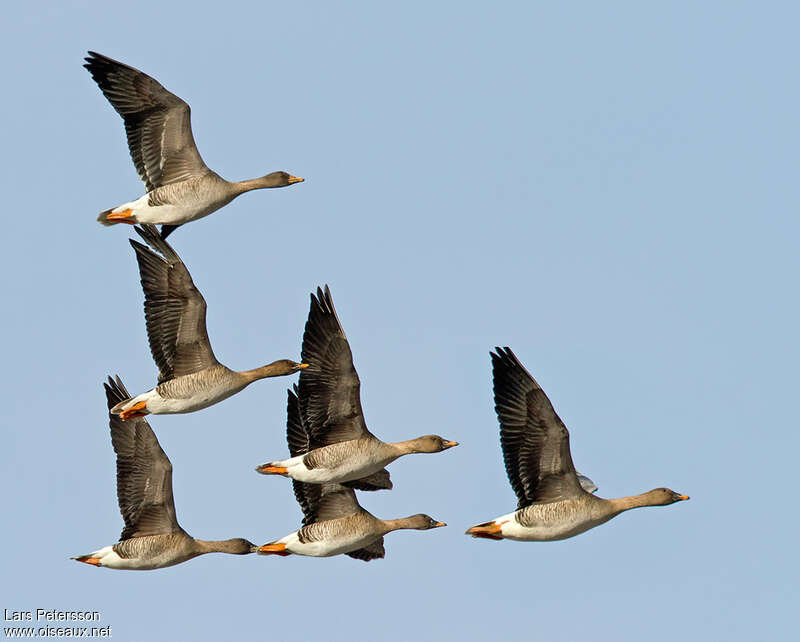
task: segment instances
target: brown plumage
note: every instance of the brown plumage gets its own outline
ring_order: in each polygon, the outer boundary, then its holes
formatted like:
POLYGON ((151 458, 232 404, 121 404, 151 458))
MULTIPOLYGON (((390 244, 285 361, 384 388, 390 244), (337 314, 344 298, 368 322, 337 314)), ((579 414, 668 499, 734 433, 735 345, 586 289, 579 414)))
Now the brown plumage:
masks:
MULTIPOLYGON (((338 484, 310 484, 293 480, 295 496, 304 514, 302 526, 299 530, 259 548, 258 553, 280 555, 297 554, 320 557, 342 554, 365 561, 385 557, 383 536, 393 530, 404 529, 426 530, 446 525, 422 514, 394 520, 383 520, 375 517, 359 505, 354 490, 338 484)), ((302 419, 297 395, 289 390, 287 404, 287 439, 292 455, 301 455, 308 450, 309 436, 302 419)))
MULTIPOLYGON (((149 570, 170 566, 209 552, 224 552, 232 554, 244 554, 256 552, 252 542, 239 538, 221 541, 195 540, 181 528, 177 520, 172 489, 172 465, 146 420, 140 418, 124 422, 117 415, 109 414, 112 444, 117 457, 117 496, 124 525, 119 543, 73 559, 97 566, 131 570, 149 570)), ((104 385, 109 409, 129 395, 119 377, 111 379, 104 385)))
POLYGON ((268 462, 255 469, 263 474, 282 474, 302 482, 317 483, 340 483, 362 490, 373 490, 392 487, 389 474, 384 467, 399 457, 411 453, 437 453, 457 445, 455 441, 448 441, 437 435, 427 435, 406 441, 391 443, 381 441, 367 429, 360 401, 360 380, 355 368, 349 344, 335 310, 328 286, 311 295, 311 303, 303 339, 302 360, 310 365, 301 374, 297 388, 299 408, 308 437, 307 449, 302 456, 293 455, 291 459, 268 462))
POLYGON ((206 328, 206 303, 180 258, 170 245, 160 237, 154 225, 136 226, 136 231, 149 247, 134 240, 130 241, 136 253, 145 298, 144 307, 147 332, 151 353, 159 371, 157 387, 132 399, 123 401, 112 409, 112 413, 119 414, 125 419, 146 414, 164 414, 192 412, 212 405, 240 391, 252 382, 262 378, 288 375, 299 371, 306 366, 284 358, 262 367, 242 372, 234 371, 219 363, 212 350, 206 328))
POLYGON ((508 479, 518 499, 518 507, 515 512, 472 527, 466 532, 474 536, 497 540, 505 538, 526 541, 545 541, 563 539, 576 535, 605 522, 624 511, 641 506, 666 505, 689 498, 665 488, 659 488, 640 495, 615 499, 605 499, 594 496, 585 487, 590 480, 583 481, 575 469, 569 448, 569 432, 542 389, 510 349, 497 348, 491 355, 493 370, 495 407, 500 424, 501 445, 508 479))
POLYGON ((106 226, 121 222, 162 224, 163 239, 181 224, 207 215, 225 205, 242 193, 255 189, 282 187, 304 180, 281 170, 256 179, 237 182, 226 181, 206 166, 197 148, 192 134, 190 107, 182 99, 168 91, 154 79, 141 71, 91 50, 84 65, 105 96, 124 121, 130 155, 147 192, 141 199, 104 211, 97 219, 106 226))

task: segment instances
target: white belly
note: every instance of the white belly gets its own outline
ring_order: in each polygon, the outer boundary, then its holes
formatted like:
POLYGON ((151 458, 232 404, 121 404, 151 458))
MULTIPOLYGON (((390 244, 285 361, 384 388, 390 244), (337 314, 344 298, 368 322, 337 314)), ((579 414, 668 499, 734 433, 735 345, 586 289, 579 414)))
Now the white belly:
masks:
POLYGON ((515 512, 498 518, 494 521, 501 525, 501 533, 504 538, 519 541, 551 541, 565 539, 582 533, 606 521, 606 519, 600 520, 565 520, 560 522, 536 524, 529 526, 523 526, 514 519, 515 512))
POLYGON ((192 412, 206 408, 227 398, 240 391, 243 387, 231 388, 221 386, 196 390, 190 397, 180 398, 163 397, 154 389, 139 395, 130 400, 124 407, 130 407, 141 401, 146 401, 146 411, 152 414, 176 414, 192 412))
POLYGON ((157 395, 152 400, 147 402, 147 410, 153 414, 175 414, 192 412, 206 408, 223 400, 235 393, 228 390, 226 394, 214 394, 210 391, 204 393, 198 394, 190 398, 184 399, 163 398, 157 395))
POLYGON ((115 213, 131 210, 133 216, 138 223, 178 225, 204 217, 217 210, 226 203, 212 204, 201 202, 188 201, 175 204, 165 204, 153 206, 149 204, 149 193, 136 200, 120 205, 111 211, 115 213))
POLYGON ((299 555, 318 557, 327 557, 342 554, 363 548, 377 539, 375 535, 352 534, 325 541, 300 542, 296 531, 278 541, 286 544, 286 550, 299 555))
POLYGON ((177 557, 164 555, 146 560, 141 560, 137 558, 125 558, 121 557, 114 551, 112 546, 107 546, 91 554, 91 556, 99 559, 99 566, 104 567, 122 570, 152 570, 171 566, 190 559, 190 557, 177 557))
POLYGON ((341 463, 337 468, 318 468, 308 469, 302 461, 303 456, 299 456, 278 464, 286 466, 288 475, 293 479, 303 482, 319 484, 333 482, 340 483, 360 479, 381 470, 384 466, 383 462, 373 463, 365 462, 356 457, 341 463))

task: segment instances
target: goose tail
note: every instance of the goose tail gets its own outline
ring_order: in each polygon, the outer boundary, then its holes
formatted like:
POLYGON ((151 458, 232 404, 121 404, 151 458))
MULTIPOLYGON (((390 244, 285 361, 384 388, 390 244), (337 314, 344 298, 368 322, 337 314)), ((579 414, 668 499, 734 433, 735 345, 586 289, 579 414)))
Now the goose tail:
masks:
POLYGON ((138 222, 131 208, 134 204, 130 204, 106 210, 100 213, 97 218, 98 222, 105 226, 108 226, 120 223, 134 224, 138 222))
POLYGON ((110 226, 115 224, 115 221, 108 220, 108 215, 112 213, 113 207, 100 213, 97 218, 98 222, 105 226, 110 226))
POLYGON ((501 531, 502 530, 501 525, 496 523, 496 521, 492 521, 484 523, 469 528, 465 533, 474 537, 495 540, 502 540, 503 538, 501 531))

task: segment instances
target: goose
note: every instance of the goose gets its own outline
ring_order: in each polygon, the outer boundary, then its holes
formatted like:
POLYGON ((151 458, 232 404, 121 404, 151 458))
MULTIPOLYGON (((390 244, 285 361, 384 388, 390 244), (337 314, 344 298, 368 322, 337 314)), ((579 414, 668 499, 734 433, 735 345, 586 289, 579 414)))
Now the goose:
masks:
POLYGON ((136 253, 145 297, 144 306, 148 338, 152 355, 159 369, 158 386, 133 398, 122 400, 110 410, 125 420, 149 414, 188 413, 208 407, 239 392, 252 382, 263 378, 290 375, 306 367, 306 364, 283 359, 255 369, 239 372, 231 370, 217 361, 210 345, 206 327, 206 301, 196 288, 187 269, 177 254, 151 224, 133 228, 151 248, 133 240, 129 240, 136 253))
MULTIPOLYGON (((172 466, 146 419, 124 422, 117 415, 109 414, 112 444, 117 457, 117 492, 119 507, 125 524, 118 543, 71 559, 95 566, 128 570, 151 570, 171 566, 210 552, 219 552, 242 555, 256 552, 257 547, 246 539, 238 538, 219 541, 207 541, 194 539, 183 530, 177 521, 172 488, 172 466)), ((104 384, 109 409, 129 395, 118 376, 104 384)))
POLYGON ((90 51, 84 66, 118 114, 123 118, 131 157, 146 190, 142 197, 102 212, 97 220, 104 225, 145 223, 162 224, 162 235, 165 239, 177 226, 206 216, 227 204, 242 193, 257 189, 283 187, 304 181, 284 171, 273 172, 263 177, 237 182, 228 182, 206 166, 197 148, 192 134, 189 105, 166 89, 153 78, 136 69, 98 53, 90 51))
POLYGON ((658 488, 639 495, 603 500, 582 487, 571 458, 568 431, 541 387, 522 365, 509 347, 491 353, 493 369, 495 408, 499 419, 502 450, 509 481, 519 500, 516 511, 470 528, 465 532, 475 537, 497 540, 506 539, 521 541, 549 541, 569 538, 602 524, 623 512, 637 507, 670 505, 690 498, 667 488, 658 488))
MULTIPOLYGON (((317 557, 326 557, 342 554, 364 561, 385 557, 383 535, 393 531, 403 529, 427 530, 447 525, 424 514, 418 514, 405 518, 386 520, 377 518, 361 507, 356 498, 354 489, 338 484, 310 484, 293 480, 294 492, 304 514, 303 527, 282 538, 259 547, 256 552, 264 555, 273 554, 283 556, 294 554, 317 557)), ((291 453, 308 452, 311 437, 301 418, 299 399, 293 391, 289 389, 287 407, 287 439, 291 453)))
POLYGON ((297 392, 301 416, 309 434, 309 448, 301 454, 292 453, 289 459, 268 462, 255 468, 259 473, 283 475, 298 481, 317 484, 340 483, 364 490, 391 489, 390 475, 384 467, 401 456, 412 453, 436 453, 457 446, 458 442, 446 440, 437 435, 427 435, 401 442, 387 443, 376 438, 366 427, 360 400, 360 379, 354 367, 350 347, 334 307, 329 287, 317 288, 316 297, 312 292, 310 310, 304 333, 301 360, 310 365, 301 373, 297 392))

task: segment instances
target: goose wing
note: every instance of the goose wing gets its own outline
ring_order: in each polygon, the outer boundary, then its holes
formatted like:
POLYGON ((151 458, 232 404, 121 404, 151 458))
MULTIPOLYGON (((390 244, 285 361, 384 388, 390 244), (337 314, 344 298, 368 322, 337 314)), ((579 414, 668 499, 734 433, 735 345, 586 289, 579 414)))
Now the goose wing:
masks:
POLYGON ((304 333, 302 349, 302 361, 310 365, 301 372, 299 380, 300 409, 312 449, 325 445, 372 436, 365 424, 360 399, 360 380, 354 367, 350 347, 335 310, 327 284, 324 291, 318 287, 316 295, 312 294, 309 314, 304 333))
MULTIPOLYGON (((300 417, 299 406, 299 400, 297 394, 297 385, 287 391, 287 440, 291 457, 295 457, 307 453, 309 449, 309 442, 307 433, 300 417)), ((321 496, 322 486, 318 484, 313 484, 292 480, 294 495, 304 515, 303 526, 315 521, 316 508, 321 496)))
POLYGON ((510 348, 496 348, 492 355, 495 408, 500 424, 501 442, 507 474, 512 487, 518 498, 518 507, 522 508, 536 502, 549 502, 578 496, 583 493, 570 453, 568 430, 553 408, 547 396, 535 380, 521 364, 510 348))
POLYGON ((580 473, 576 473, 581 486, 586 492, 594 494, 598 489, 597 485, 587 476, 580 473))
MULTIPOLYGON (((110 414, 110 428, 113 447, 117 456, 117 491, 119 507, 125 524, 119 541, 141 536, 173 533, 183 531, 177 522, 172 489, 172 465, 146 420, 141 418, 124 421, 117 415, 110 414)), ((109 409, 118 403, 131 397, 118 376, 113 380, 110 376, 104 385, 109 409)))
POLYGON ((203 161, 196 146, 191 129, 190 108, 183 100, 168 91, 153 78, 134 68, 90 50, 85 66, 105 96, 124 121, 130 153, 136 169, 148 192, 158 187, 212 173, 203 161))
POLYGON ((136 252, 145 299, 144 305, 147 331, 151 352, 159 371, 159 383, 180 376, 197 372, 218 364, 211 347, 206 328, 206 302, 195 286, 188 271, 178 255, 159 235, 155 227, 150 224, 135 227, 137 232, 150 248, 134 240, 129 241, 136 252))
MULTIPOLYGON (((388 471, 384 469, 372 475, 352 482, 348 482, 346 486, 337 484, 313 484, 292 480, 295 497, 304 515, 303 526, 324 519, 335 519, 324 515, 340 512, 337 517, 358 512, 361 508, 356 501, 355 494, 349 489, 354 488, 362 490, 378 490, 384 488, 391 488, 388 471), (323 495, 328 495, 336 492, 342 492, 342 496, 337 499, 330 497, 323 501, 323 495), (321 505, 325 507, 322 518, 318 517, 321 505)), ((297 385, 287 391, 287 440, 291 457, 295 457, 309 452, 309 437, 301 420, 297 385)))
POLYGON ((346 553, 346 554, 352 558, 364 561, 371 561, 371 560, 385 557, 384 538, 380 537, 378 540, 360 549, 346 553))
POLYGON ((313 512, 313 522, 318 523, 337 519, 357 514, 364 511, 356 499, 355 491, 338 484, 322 484, 318 501, 312 508, 313 512))
POLYGON ((390 473, 384 468, 374 473, 360 479, 341 483, 342 485, 351 488, 364 491, 375 491, 383 489, 393 489, 393 484, 390 477, 390 473))
MULTIPOLYGON (((357 514, 363 512, 362 507, 358 504, 354 490, 338 484, 312 484, 292 480, 295 496, 304 513, 303 525, 298 535, 309 540, 326 538, 334 534, 330 532, 332 525, 323 522, 357 514)), ((287 413, 287 438, 291 456, 298 456, 308 451, 309 438, 301 419, 297 393, 298 387, 294 385, 294 390, 288 390, 287 413)), ((380 536, 377 540, 360 549, 345 553, 350 557, 365 561, 385 557, 384 539, 380 536)), ((341 528, 346 527, 339 522, 336 527, 341 528)))
MULTIPOLYGON (((301 539, 314 540, 323 540, 343 535, 351 528, 354 522, 359 523, 358 514, 372 519, 357 502, 355 491, 337 484, 329 484, 321 486, 318 502, 314 508, 313 519, 306 522, 298 534, 301 539), (348 516, 353 520, 339 520, 348 516)), ((364 561, 385 557, 384 539, 381 535, 374 541, 359 549, 345 553, 350 557, 364 561)))

